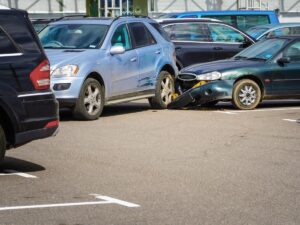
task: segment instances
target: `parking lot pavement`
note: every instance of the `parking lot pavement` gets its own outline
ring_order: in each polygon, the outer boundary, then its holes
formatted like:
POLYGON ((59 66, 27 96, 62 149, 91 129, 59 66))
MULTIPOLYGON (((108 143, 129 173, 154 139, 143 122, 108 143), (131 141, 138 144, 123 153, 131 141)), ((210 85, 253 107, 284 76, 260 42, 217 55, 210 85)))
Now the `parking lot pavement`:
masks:
POLYGON ((63 112, 59 135, 54 138, 37 141, 13 151, 9 151, 6 159, 0 170, 1 177, 0 224, 112 224, 117 225, 152 224, 156 225, 197 224, 233 224, 273 224, 295 225, 300 224, 300 143, 299 137, 300 101, 272 101, 265 103, 256 110, 250 111, 235 111, 230 104, 220 104, 212 108, 197 108, 186 110, 151 110, 145 100, 106 108, 103 116, 99 120, 90 122, 74 121, 68 112, 63 112))

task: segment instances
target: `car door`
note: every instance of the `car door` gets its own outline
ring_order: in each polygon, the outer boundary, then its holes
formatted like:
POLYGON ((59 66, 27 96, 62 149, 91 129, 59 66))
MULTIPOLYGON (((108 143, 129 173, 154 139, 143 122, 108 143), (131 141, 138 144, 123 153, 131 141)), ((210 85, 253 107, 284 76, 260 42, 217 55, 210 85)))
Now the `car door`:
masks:
POLYGON ((212 41, 212 43, 211 48, 214 53, 213 59, 216 60, 220 60, 230 58, 238 53, 253 43, 253 41, 251 40, 246 36, 237 30, 225 24, 213 23, 208 24, 208 25, 212 41), (247 43, 249 44, 244 44, 247 43))
POLYGON ((139 72, 139 60, 137 52, 133 47, 131 41, 130 35, 126 24, 120 24, 115 30, 112 36, 111 41, 111 47, 116 46, 122 46, 125 48, 125 52, 123 54, 111 55, 110 60, 112 81, 111 94, 113 96, 128 94, 136 91, 138 82, 139 72))
POLYGON ((140 22, 129 23, 130 32, 133 41, 133 45, 137 52, 139 60, 139 77, 137 85, 138 90, 141 91, 149 89, 153 89, 156 79, 157 74, 156 69, 160 60, 162 56, 162 47, 156 41, 153 36, 144 23, 140 22))
POLYGON ((211 41, 209 37, 209 34, 207 25, 203 23, 191 22, 187 22, 185 23, 179 23, 171 24, 163 26, 165 30, 169 35, 171 39, 175 46, 176 52, 176 56, 180 67, 185 67, 193 64, 211 61, 213 60, 213 51, 211 47, 211 41))
POLYGON ((300 95, 300 41, 297 41, 286 47, 282 54, 282 57, 288 59, 289 61, 288 63, 280 64, 282 65, 277 65, 276 68, 277 68, 274 73, 273 84, 273 94, 276 95, 292 96, 296 95, 300 95))

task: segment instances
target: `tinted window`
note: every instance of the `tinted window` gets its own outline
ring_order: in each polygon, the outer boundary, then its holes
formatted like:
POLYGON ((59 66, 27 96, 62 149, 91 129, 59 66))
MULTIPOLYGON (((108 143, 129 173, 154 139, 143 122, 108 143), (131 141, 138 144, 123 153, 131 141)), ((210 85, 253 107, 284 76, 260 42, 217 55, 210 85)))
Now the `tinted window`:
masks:
POLYGON ((222 42, 235 43, 239 43, 244 42, 244 37, 242 34, 228 26, 220 24, 210 24, 208 25, 211 33, 211 39, 215 42, 222 42))
POLYGON ((182 18, 198 18, 198 16, 196 15, 186 15, 184 16, 180 17, 182 18))
POLYGON ((1 28, 0 29, 0 54, 6 54, 17 53, 18 51, 11 40, 9 38, 1 28))
POLYGON ((174 24, 174 27, 170 37, 171 37, 172 40, 185 41, 202 41, 206 42, 210 41, 208 29, 206 25, 205 24, 195 23, 187 23, 183 24, 174 24))
POLYGON ((224 22, 235 26, 236 24, 236 20, 235 16, 227 15, 204 15, 200 17, 205 18, 210 18, 220 20, 224 22))
POLYGON ((132 23, 130 24, 129 24, 132 34, 133 38, 135 42, 135 47, 137 48, 146 46, 151 45, 156 43, 156 42, 153 37, 149 30, 147 29, 143 23, 132 23))
POLYGON ((119 26, 116 30, 112 38, 111 42, 112 46, 122 46, 127 50, 131 49, 132 47, 130 39, 128 29, 127 31, 127 27, 124 23, 123 25, 119 26))
POLYGON ((237 24, 238 28, 244 31, 252 27, 262 25, 268 24, 270 23, 269 18, 267 15, 239 15, 241 16, 237 16, 237 24))
POLYGON ((61 24, 57 25, 51 25, 42 30, 39 34, 40 39, 44 48, 61 49, 93 49, 97 48, 104 38, 108 28, 108 26, 106 25, 90 24, 61 24))
POLYGON ((166 41, 170 41, 170 39, 168 33, 162 28, 160 24, 156 23, 150 23, 161 35, 166 41))
POLYGON ((287 48, 284 52, 284 57, 289 57, 291 62, 300 62, 300 42, 297 42, 293 44, 287 48))

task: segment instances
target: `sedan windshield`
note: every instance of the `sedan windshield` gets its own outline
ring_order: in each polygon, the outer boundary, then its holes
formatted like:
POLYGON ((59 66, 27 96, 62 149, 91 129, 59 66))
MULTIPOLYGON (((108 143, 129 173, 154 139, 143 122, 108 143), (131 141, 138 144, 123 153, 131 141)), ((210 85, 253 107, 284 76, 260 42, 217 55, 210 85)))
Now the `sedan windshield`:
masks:
POLYGON ((246 33, 247 33, 254 38, 257 38, 261 36, 261 35, 267 31, 268 31, 268 28, 259 27, 255 28, 256 27, 252 28, 251 28, 246 31, 246 33))
POLYGON ((268 40, 261 41, 249 47, 235 56, 234 59, 239 59, 258 60, 266 60, 271 59, 274 55, 278 53, 285 44, 288 41, 284 39, 266 39, 268 40))
POLYGON ((39 37, 44 48, 47 49, 51 48, 52 49, 93 49, 97 48, 104 38, 108 27, 107 25, 91 24, 60 24, 58 25, 50 25, 44 29, 39 33, 39 37))

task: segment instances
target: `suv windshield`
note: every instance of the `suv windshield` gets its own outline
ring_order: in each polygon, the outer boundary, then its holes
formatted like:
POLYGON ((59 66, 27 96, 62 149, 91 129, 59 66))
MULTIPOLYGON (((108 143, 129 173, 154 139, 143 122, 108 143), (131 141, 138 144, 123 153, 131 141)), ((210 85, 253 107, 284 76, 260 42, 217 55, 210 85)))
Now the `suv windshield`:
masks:
POLYGON ((97 48, 104 38, 106 33, 109 26, 105 25, 95 24, 61 24, 57 25, 50 25, 44 29, 39 33, 39 37, 44 48, 47 49, 49 48, 54 49, 93 49, 97 48))
POLYGON ((234 59, 240 59, 259 60, 267 60, 271 58, 277 53, 278 53, 285 44, 288 41, 284 39, 266 39, 268 40, 261 41, 249 47, 235 56, 234 59))

